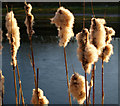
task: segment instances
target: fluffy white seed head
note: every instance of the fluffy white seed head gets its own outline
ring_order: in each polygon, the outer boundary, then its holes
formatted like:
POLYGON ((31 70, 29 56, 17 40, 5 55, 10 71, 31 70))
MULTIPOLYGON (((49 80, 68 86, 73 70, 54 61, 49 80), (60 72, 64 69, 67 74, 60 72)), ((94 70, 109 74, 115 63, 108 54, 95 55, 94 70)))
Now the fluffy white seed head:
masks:
POLYGON ((106 23, 104 19, 100 18, 92 18, 91 21, 90 34, 90 42, 99 50, 101 50, 105 45, 106 33, 104 25, 106 23))
POLYGON ((32 36, 33 33, 34 35, 34 31, 32 27, 33 27, 34 21, 34 17, 31 12, 32 8, 31 4, 26 4, 25 7, 26 15, 25 24, 27 28, 27 32, 29 36, 32 36))
POLYGON ((20 45, 20 35, 19 28, 17 24, 17 20, 15 19, 13 11, 11 11, 7 13, 6 18, 6 26, 8 33, 6 35, 8 39, 10 44, 12 43, 12 47, 13 46, 12 50, 13 56, 12 54, 13 65, 16 66, 16 60, 17 50, 19 49, 20 45), (12 38, 12 42, 11 41, 11 36, 12 38))
POLYGON ((41 105, 45 104, 49 104, 49 103, 48 99, 44 96, 44 92, 39 88, 38 89, 38 97, 36 92, 35 89, 33 89, 32 100, 31 99, 32 104, 41 104, 41 105), (37 102, 37 100, 38 100, 38 101, 37 102))
POLYGON ((74 21, 74 17, 72 13, 67 9, 63 8, 65 7, 62 7, 58 8, 58 9, 55 15, 51 20, 51 23, 56 25, 58 28, 58 35, 60 39, 59 42, 59 46, 61 46, 66 47, 72 36, 73 38, 74 35, 72 27, 73 28, 74 21))
POLYGON ((113 28, 109 27, 106 27, 105 25, 106 37, 106 42, 105 40, 106 44, 109 44, 111 42, 113 34, 114 36, 115 34, 115 32, 113 28))
POLYGON ((60 39, 59 42, 59 46, 61 46, 66 47, 72 36, 73 38, 74 34, 73 31, 70 27, 64 27, 66 28, 61 28, 59 29, 58 27, 58 35, 60 39))
POLYGON ((81 31, 81 32, 76 35, 77 43, 78 43, 77 54, 79 60, 82 64, 83 67, 86 72, 90 74, 91 68, 91 67, 93 63, 98 61, 98 51, 94 45, 92 44, 90 44, 88 37, 89 39, 88 35, 89 36, 88 28, 87 30, 86 28, 81 31))
MULTIPOLYGON (((77 73, 76 73, 72 75, 70 81, 70 91, 73 97, 77 100, 79 104, 83 104, 86 98, 86 93, 85 84, 85 80, 84 76, 80 75, 77 73)), ((89 88, 88 83, 87 81, 87 94, 89 94, 88 91, 89 93, 89 88)))
MULTIPOLYGON (((82 50, 84 50, 85 46, 87 43, 87 36, 89 36, 89 32, 87 28, 84 29, 79 33, 76 35, 76 39, 78 44, 78 47, 82 50)), ((89 43, 89 40, 88 41, 89 43)))
POLYGON ((51 19, 51 23, 56 25, 58 27, 69 27, 73 28, 74 21, 74 17, 72 13, 67 9, 63 8, 65 7, 61 7, 59 8, 58 8, 57 12, 56 12, 54 17, 51 19))
POLYGON ((103 61, 108 62, 109 62, 110 57, 113 53, 113 48, 112 44, 107 44, 103 49, 102 53, 101 54, 100 56, 101 60, 103 56, 103 61))

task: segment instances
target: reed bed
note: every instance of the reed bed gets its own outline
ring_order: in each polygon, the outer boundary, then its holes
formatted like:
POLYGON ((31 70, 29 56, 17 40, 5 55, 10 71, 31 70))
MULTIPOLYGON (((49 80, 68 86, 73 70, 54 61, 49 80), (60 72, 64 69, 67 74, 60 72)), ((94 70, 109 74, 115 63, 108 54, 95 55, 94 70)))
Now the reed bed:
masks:
MULTIPOLYGON (((77 56, 82 65, 82 67, 85 73, 84 77, 80 74, 73 71, 73 75, 71 77, 69 83, 69 75, 66 51, 65 49, 69 43, 72 37, 74 37, 74 33, 73 30, 75 18, 73 14, 67 9, 62 6, 60 2, 59 3, 59 7, 56 12, 54 17, 50 19, 51 23, 51 24, 55 24, 56 28, 57 26, 59 41, 59 46, 64 48, 64 52, 65 70, 66 74, 67 84, 68 89, 69 105, 71 106, 72 104, 71 95, 77 100, 78 104, 84 104, 85 100, 86 101, 86 105, 91 104, 90 101, 90 97, 92 86, 93 88, 93 106, 94 106, 95 102, 95 76, 96 64, 99 58, 102 60, 102 101, 101 103, 103 106, 104 102, 104 62, 109 62, 110 58, 110 57, 113 53, 113 46, 110 42, 112 41, 112 36, 114 36, 115 34, 114 28, 105 26, 106 22, 104 18, 95 18, 92 1, 91 0, 91 5, 93 16, 93 18, 91 18, 91 24, 89 30, 85 27, 85 2, 84 0, 83 7, 83 29, 77 34, 76 35, 77 45, 78 43, 77 52, 77 56), (87 78, 87 74, 90 75, 91 73, 91 77, 90 84, 87 78), (93 65, 93 70, 92 68, 93 65)), ((16 105, 18 104, 17 84, 15 71, 17 67, 17 71, 19 83, 19 105, 20 103, 20 95, 22 99, 22 104, 25 105, 25 103, 23 95, 21 82, 19 70, 17 60, 17 53, 20 46, 20 34, 19 29, 16 18, 15 19, 14 14, 12 10, 9 12, 7 12, 6 17, 6 27, 7 31, 8 31, 6 35, 8 39, 11 46, 11 56, 12 60, 11 64, 13 67, 14 82, 16 105)), ((25 2, 25 8, 26 18, 24 23, 25 23, 27 29, 26 32, 27 32, 30 43, 31 56, 29 53, 29 58, 33 69, 35 89, 33 89, 31 103, 35 105, 38 104, 40 105, 49 104, 49 101, 45 95, 43 90, 39 88, 38 87, 39 72, 39 68, 37 68, 37 75, 36 72, 35 63, 33 49, 32 41, 32 37, 35 32, 33 29, 34 21, 34 17, 31 12, 32 10, 32 5, 25 2)), ((1 44, 2 40, 1 34, 2 36, 2 32, 0 29, 0 50, 2 49, 2 45, 1 44)), ((4 82, 3 80, 2 87, 4 82)), ((4 79, 3 76, 2 79, 4 79)), ((4 88, 3 86, 2 89, 4 88)))

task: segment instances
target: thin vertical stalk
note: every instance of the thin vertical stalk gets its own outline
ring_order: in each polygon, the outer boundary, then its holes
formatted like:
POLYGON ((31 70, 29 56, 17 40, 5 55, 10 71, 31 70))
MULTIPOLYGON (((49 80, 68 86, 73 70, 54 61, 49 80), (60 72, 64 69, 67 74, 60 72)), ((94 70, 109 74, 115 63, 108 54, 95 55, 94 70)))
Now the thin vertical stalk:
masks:
POLYGON ((39 68, 37 68, 37 87, 38 89, 38 85, 39 77, 39 68))
POLYGON ((32 43, 32 39, 30 37, 29 41, 30 39, 30 45, 32 57, 32 64, 34 73, 34 77, 35 87, 36 91, 37 89, 36 76, 35 65, 33 52, 32 43))
POLYGON ((4 93, 3 89, 4 91, 3 86, 2 84, 2 106, 4 105, 3 98, 4 94, 3 91, 4 93))
POLYGON ((103 56, 102 58, 102 106, 103 106, 104 102, 104 81, 103 83, 104 79, 104 67, 103 60, 103 56))
POLYGON ((17 92, 16 79, 15 68, 13 64, 13 70, 14 78, 14 82, 15 92, 16 102, 16 106, 17 106, 18 102, 17 97, 17 92))
POLYGON ((93 79, 93 69, 92 71, 91 80, 89 85, 90 85, 89 93, 88 100, 88 101, 90 105, 90 100, 91 88, 91 83, 93 82, 91 82, 93 79))
POLYGON ((69 101, 69 105, 72 106, 71 97, 70 93, 70 89, 68 77, 68 73, 67 64, 66 55, 65 46, 64 49, 64 57, 65 61, 66 73, 67 81, 68 91, 69 101))
MULTIPOLYGON (((17 92, 16 79, 15 69, 15 65, 13 61, 13 58, 12 60, 13 65, 13 69, 14 81, 15 93, 16 102, 16 106, 17 106, 18 102, 17 97, 17 92)), ((13 44, 12 31, 12 18, 11 20, 11 56, 13 56, 13 44)), ((11 8, 11 10, 12 10, 12 9, 11 8)), ((12 17, 12 16, 11 15, 11 17, 12 17)))
POLYGON ((95 102, 95 64, 94 62, 93 69, 93 106, 94 106, 95 102))
POLYGON ((85 27, 85 0, 84 1, 83 6, 84 4, 83 9, 83 30, 85 27))
POLYGON ((61 0, 59 0, 59 7, 61 7, 61 0))
POLYGON ((91 6, 93 17, 95 18, 93 6, 93 0, 91 0, 91 6))
POLYGON ((86 95, 86 106, 87 106, 88 102, 87 101, 87 74, 85 70, 85 83, 86 95))
POLYGON ((22 100, 22 104, 24 105, 24 99, 23 95, 21 82, 20 77, 18 65, 17 63, 17 70, 19 82, 20 91, 22 100))

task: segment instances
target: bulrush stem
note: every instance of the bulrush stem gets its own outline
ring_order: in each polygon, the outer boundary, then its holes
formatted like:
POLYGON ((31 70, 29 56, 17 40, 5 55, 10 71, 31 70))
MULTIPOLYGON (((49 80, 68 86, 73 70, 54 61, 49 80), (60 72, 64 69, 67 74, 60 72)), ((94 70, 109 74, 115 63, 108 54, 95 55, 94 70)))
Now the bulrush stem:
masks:
POLYGON ((67 82, 68 90, 69 102, 70 106, 72 106, 71 98, 70 93, 70 89, 68 77, 68 73, 67 64, 66 55, 65 46, 64 49, 64 56, 65 62, 66 72, 67 82))
POLYGON ((93 72, 94 68, 92 71, 91 80, 89 84, 90 88, 89 91, 88 101, 90 105, 90 100, 91 88, 91 84, 93 80, 93 72))
POLYGON ((95 102, 95 64, 94 62, 93 69, 93 106, 94 106, 95 102))
POLYGON ((85 83, 86 95, 86 106, 87 106, 88 102, 87 101, 87 74, 85 69, 85 83))
POLYGON ((104 102, 104 81, 103 83, 104 79, 104 67, 103 60, 103 56, 102 58, 102 106, 103 106, 104 102))
POLYGON ((4 94, 3 91, 4 93, 3 84, 2 86, 2 106, 4 105, 3 98, 4 94))
POLYGON ((29 41, 30 39, 30 45, 32 57, 32 65, 34 73, 34 76, 35 88, 37 91, 37 87, 36 76, 35 65, 33 52, 32 43, 32 39, 30 37, 29 41))
MULTIPOLYGON (((14 60, 12 59, 13 66, 13 70, 14 80, 15 94, 16 102, 16 106, 17 106, 18 102, 17 97, 17 91, 16 80, 15 67, 14 60)), ((12 35, 12 19, 11 20, 11 56, 13 57, 14 48, 12 35)), ((10 16, 12 17, 12 15, 10 16)), ((11 10, 12 10, 12 9, 11 8, 11 10)))
POLYGON ((13 71, 14 77, 14 81, 15 93, 16 102, 16 106, 17 106, 18 102, 17 97, 17 91, 16 80, 15 67, 13 64, 13 71))
POLYGON ((21 95, 22 101, 23 106, 24 106, 24 99, 23 95, 21 82, 20 77, 18 65, 17 63, 17 70, 19 82, 20 91, 21 95))

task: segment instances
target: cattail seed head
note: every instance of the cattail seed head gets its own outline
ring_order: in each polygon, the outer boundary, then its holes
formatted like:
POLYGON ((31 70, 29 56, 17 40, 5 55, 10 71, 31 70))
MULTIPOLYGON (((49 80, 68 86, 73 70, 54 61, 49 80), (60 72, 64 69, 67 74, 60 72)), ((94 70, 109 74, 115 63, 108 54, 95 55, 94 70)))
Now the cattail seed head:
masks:
POLYGON ((49 101, 48 100, 44 95, 43 91, 39 88, 38 89, 38 96, 35 89, 33 89, 32 100, 31 99, 32 104, 41 104, 39 105, 49 104, 49 101), (38 101, 37 102, 37 100, 38 100, 38 101))
POLYGON ((74 21, 74 17, 72 13, 67 9, 63 8, 65 7, 62 7, 58 8, 57 12, 56 12, 54 17, 51 19, 51 23, 56 25, 58 27, 64 27, 62 28, 66 27, 70 27, 73 28, 74 21))
POLYGON ((25 5, 25 9, 26 15, 25 24, 27 28, 27 32, 29 36, 31 36, 35 33, 32 27, 33 27, 34 21, 34 17, 31 12, 32 8, 31 4, 27 4, 25 5))
MULTIPOLYGON (((83 104, 86 98, 86 93, 85 84, 85 80, 84 76, 80 75, 77 73, 76 73, 72 75, 70 81, 70 91, 73 97, 77 100, 79 104, 83 104)), ((88 88, 87 86, 88 89, 87 90, 88 93, 89 89, 88 82, 87 83, 88 88)))
POLYGON ((103 50, 100 56, 98 56, 102 59, 103 57, 103 61, 108 62, 110 58, 110 57, 113 53, 113 48, 112 44, 107 44, 103 49, 103 50))
POLYGON ((115 31, 112 29, 114 28, 108 27, 105 26, 106 36, 106 41, 105 39, 106 44, 109 44, 111 42, 113 34, 114 35, 115 35, 115 31))
POLYGON ((6 35, 9 41, 9 42, 12 46, 12 52, 11 50, 12 54, 13 65, 16 66, 16 60, 17 50, 19 49, 20 45, 20 35, 19 28, 17 24, 17 20, 14 18, 14 14, 13 11, 11 11, 7 13, 6 18, 6 26, 8 33, 6 35))
POLYGON ((59 46, 61 46, 66 47, 72 36, 73 38, 74 35, 72 27, 73 28, 74 21, 74 17, 72 13, 67 9, 63 8, 65 7, 62 7, 58 8, 58 9, 55 15, 51 20, 51 23, 56 25, 58 28, 58 35, 60 39, 59 42, 59 46))
POLYGON ((88 28, 87 30, 86 28, 84 29, 79 33, 76 35, 77 43, 78 43, 77 54, 79 60, 82 64, 83 68, 86 72, 90 74, 91 68, 91 67, 93 63, 98 61, 98 51, 94 45, 92 44, 90 44, 89 39, 88 35, 89 36, 88 28))
POLYGON ((104 19, 98 18, 92 18, 91 21, 90 34, 90 42, 99 50, 100 50, 105 46, 105 42, 106 32, 104 26, 105 22, 106 23, 104 19))

